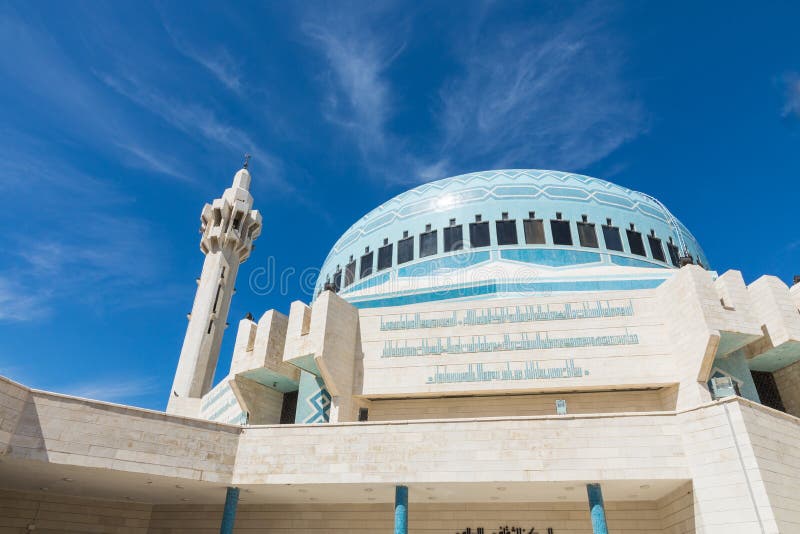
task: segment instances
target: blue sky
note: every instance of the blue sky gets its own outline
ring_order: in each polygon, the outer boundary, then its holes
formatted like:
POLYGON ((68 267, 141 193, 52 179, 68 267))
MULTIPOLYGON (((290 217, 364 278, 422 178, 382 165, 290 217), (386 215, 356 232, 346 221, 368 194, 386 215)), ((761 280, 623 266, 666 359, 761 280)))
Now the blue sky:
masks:
POLYGON ((767 272, 788 280, 800 271, 800 238, 796 214, 800 181, 800 3, 680 2, 578 3, 564 2, 324 2, 163 2, 41 2, 4 2, 0 7, 0 195, 4 244, 0 262, 0 373, 35 387, 159 409, 164 409, 202 261, 197 232, 201 207, 228 186, 246 151, 252 154, 253 192, 265 226, 251 259, 242 267, 216 379, 227 370, 236 324, 243 315, 275 308, 286 313, 292 299, 308 300, 298 276, 303 269, 320 266, 333 242, 352 222, 384 200, 420 182, 466 172, 505 167, 546 168, 585 173, 652 194, 664 202, 697 236, 716 270, 740 269, 748 282, 767 272), (252 290, 247 280, 265 269, 296 269, 283 288, 252 290))

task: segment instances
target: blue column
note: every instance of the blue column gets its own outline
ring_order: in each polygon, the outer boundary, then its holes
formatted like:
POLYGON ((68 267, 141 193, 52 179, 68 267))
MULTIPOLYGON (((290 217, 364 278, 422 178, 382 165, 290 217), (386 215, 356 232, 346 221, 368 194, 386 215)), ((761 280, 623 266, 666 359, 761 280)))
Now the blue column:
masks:
POLYGON ((394 534, 408 534, 408 529, 407 525, 408 521, 408 488, 405 486, 396 486, 395 499, 395 519, 394 534))
POLYGON ((598 484, 587 484, 587 489, 589 502, 591 522, 593 530, 593 534, 608 534, 606 519, 603 500, 601 486, 598 484))
POLYGON ((220 530, 220 534, 233 534, 235 519, 239 496, 239 487, 228 487, 220 530))

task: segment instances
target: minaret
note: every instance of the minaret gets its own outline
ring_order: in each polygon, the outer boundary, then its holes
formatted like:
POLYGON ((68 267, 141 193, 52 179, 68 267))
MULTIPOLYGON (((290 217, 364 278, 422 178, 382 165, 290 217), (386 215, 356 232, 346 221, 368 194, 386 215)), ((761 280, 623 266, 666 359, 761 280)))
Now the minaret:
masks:
POLYGON ((195 417, 199 416, 201 397, 210 390, 219 354, 239 265, 248 258, 253 247, 253 242, 260 234, 262 227, 261 217, 257 210, 252 210, 253 199, 249 191, 251 178, 246 160, 243 168, 236 173, 231 187, 226 189, 221 197, 204 206, 201 216, 201 234, 200 249, 206 256, 200 276, 197 281, 198 285, 166 412, 195 417))

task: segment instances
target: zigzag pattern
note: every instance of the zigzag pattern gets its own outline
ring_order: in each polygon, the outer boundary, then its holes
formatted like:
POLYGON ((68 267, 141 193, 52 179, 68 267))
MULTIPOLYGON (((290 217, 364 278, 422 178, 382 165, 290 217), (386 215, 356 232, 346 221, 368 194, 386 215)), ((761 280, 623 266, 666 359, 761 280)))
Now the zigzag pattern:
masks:
POLYGON ((329 415, 331 403, 331 394, 324 388, 305 400, 311 410, 310 415, 302 422, 307 424, 316 423, 324 423, 329 421, 329 415))

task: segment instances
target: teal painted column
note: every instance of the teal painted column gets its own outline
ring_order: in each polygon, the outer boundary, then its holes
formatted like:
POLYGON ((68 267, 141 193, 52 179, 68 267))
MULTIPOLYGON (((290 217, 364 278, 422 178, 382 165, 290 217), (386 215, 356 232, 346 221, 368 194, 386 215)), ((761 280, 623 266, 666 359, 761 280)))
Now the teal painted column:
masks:
POLYGON ((228 487, 227 489, 226 498, 220 530, 220 534, 233 534, 235 519, 239 498, 239 487, 228 487))
POLYGON ((587 489, 589 502, 591 522, 593 530, 593 534, 608 534, 606 519, 603 500, 601 486, 598 484, 587 484, 587 489))
POLYGON ((408 534, 408 488, 405 486, 396 486, 395 499, 395 519, 394 534, 408 534))

